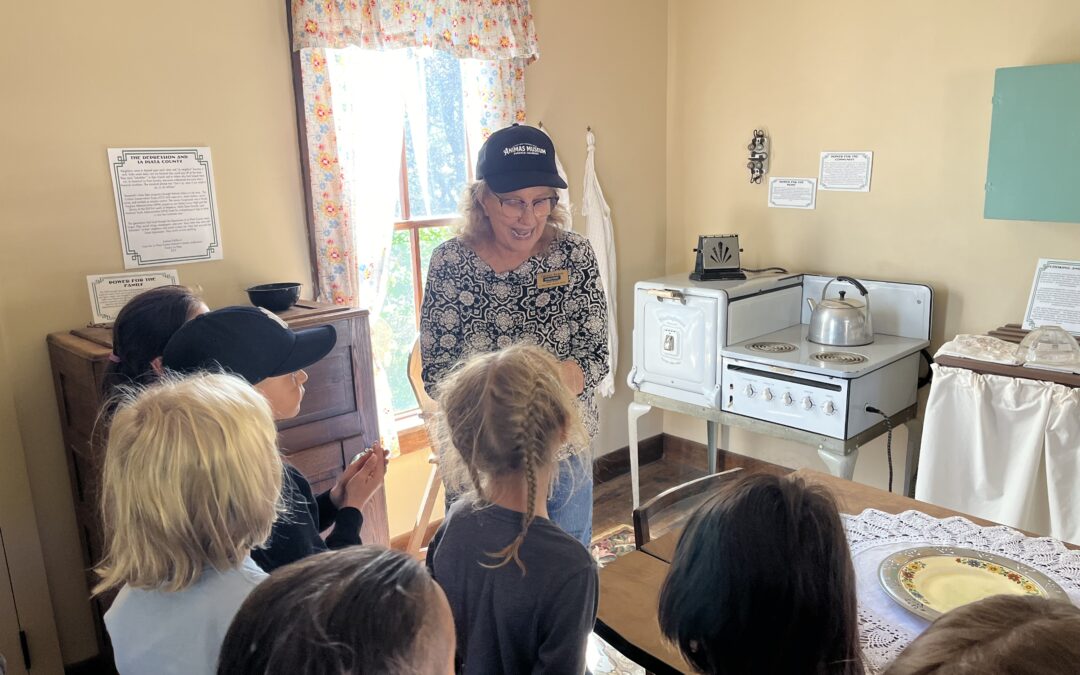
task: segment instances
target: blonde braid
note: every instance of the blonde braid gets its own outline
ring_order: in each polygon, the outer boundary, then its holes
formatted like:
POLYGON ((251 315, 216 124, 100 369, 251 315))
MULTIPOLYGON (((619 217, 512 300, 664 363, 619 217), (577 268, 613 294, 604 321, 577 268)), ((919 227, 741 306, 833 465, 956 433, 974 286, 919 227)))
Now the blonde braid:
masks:
POLYGON ((487 566, 493 568, 500 567, 513 560, 525 575, 526 570, 519 554, 520 547, 535 517, 538 494, 538 470, 544 463, 545 454, 550 457, 550 450, 556 439, 553 435, 563 428, 566 422, 559 408, 558 399, 548 396, 544 388, 537 388, 532 398, 521 397, 517 402, 519 406, 524 408, 523 421, 516 429, 516 450, 522 451, 527 489, 527 508, 522 520, 522 529, 516 538, 506 547, 500 551, 487 553, 488 557, 503 558, 498 564, 487 566))
POLYGON ((460 364, 441 384, 438 393, 442 410, 438 437, 456 449, 457 453, 442 453, 440 463, 449 484, 463 485, 466 475, 473 484, 480 499, 485 501, 484 479, 520 477, 526 481, 527 503, 520 532, 505 548, 486 555, 500 560, 484 567, 498 569, 512 560, 525 574, 525 566, 520 557, 520 549, 528 529, 535 519, 539 496, 540 471, 551 470, 559 445, 583 435, 574 397, 561 382, 558 363, 551 354, 536 346, 515 345, 498 352, 477 355, 460 364))

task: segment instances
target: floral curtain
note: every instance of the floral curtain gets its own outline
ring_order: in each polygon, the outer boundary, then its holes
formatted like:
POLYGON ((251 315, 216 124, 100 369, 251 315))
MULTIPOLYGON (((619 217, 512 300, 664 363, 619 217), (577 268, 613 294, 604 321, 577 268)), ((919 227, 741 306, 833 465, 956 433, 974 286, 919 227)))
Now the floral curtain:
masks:
MULTIPOLYGON (((322 301, 367 307, 372 324, 376 324, 385 289, 400 161, 400 137, 385 131, 400 118, 403 104, 413 93, 403 90, 393 72, 401 66, 393 55, 407 48, 435 48, 461 59, 464 109, 471 159, 491 132, 525 118, 524 67, 539 56, 528 0, 292 0, 293 49, 299 52, 312 202, 312 245, 318 296, 322 301), (366 51, 380 63, 363 71, 373 73, 371 80, 352 84, 334 73, 345 71, 348 63, 364 61, 366 51)), ((393 412, 386 377, 376 362, 376 386, 383 434, 393 446, 393 412)))
POLYGON ((490 60, 523 59, 529 63, 538 57, 539 51, 528 0, 325 0, 317 2, 310 0, 292 0, 293 49, 318 48, 342 48, 350 45, 380 50, 408 47, 430 47, 450 52, 459 58, 490 60))

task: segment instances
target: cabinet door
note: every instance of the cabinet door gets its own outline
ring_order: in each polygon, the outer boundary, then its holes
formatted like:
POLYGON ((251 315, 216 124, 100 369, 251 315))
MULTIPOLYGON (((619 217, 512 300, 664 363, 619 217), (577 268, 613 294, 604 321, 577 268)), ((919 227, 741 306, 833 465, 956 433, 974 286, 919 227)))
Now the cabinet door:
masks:
POLYGON ((7 675, 22 675, 27 673, 24 664, 20 641, 20 629, 13 594, 2 530, 0 530, 0 654, 7 660, 7 675))

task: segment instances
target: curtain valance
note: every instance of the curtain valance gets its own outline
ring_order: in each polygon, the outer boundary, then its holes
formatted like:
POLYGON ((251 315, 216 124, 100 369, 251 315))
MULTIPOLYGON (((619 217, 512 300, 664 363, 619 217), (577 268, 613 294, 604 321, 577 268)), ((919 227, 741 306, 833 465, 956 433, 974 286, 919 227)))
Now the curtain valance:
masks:
POLYGON ((379 50, 412 47, 430 47, 451 53, 459 58, 491 60, 522 59, 528 62, 539 57, 538 45, 528 0, 292 0, 293 49, 320 48, 343 48, 350 45, 379 50))

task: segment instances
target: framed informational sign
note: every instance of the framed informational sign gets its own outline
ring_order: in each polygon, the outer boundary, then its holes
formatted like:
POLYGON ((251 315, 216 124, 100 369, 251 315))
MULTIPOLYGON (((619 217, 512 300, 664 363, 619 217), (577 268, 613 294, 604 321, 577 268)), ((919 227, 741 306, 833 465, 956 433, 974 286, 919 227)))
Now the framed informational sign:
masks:
POLYGON ((1029 330, 1046 325, 1056 325, 1075 335, 1080 334, 1080 261, 1070 261, 1051 259, 1040 259, 1037 266, 1022 327, 1029 330))
POLYGON ((132 297, 150 289, 162 286, 179 284, 179 277, 176 270, 161 270, 152 272, 99 275, 88 275, 87 282, 90 296, 94 325, 112 323, 121 309, 132 297))
POLYGON ((130 269, 216 260, 223 258, 210 150, 206 147, 186 148, 109 148, 108 155, 125 268, 130 269))

